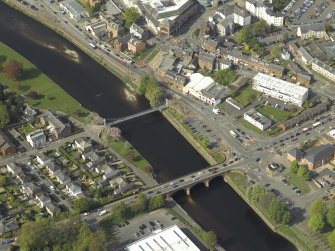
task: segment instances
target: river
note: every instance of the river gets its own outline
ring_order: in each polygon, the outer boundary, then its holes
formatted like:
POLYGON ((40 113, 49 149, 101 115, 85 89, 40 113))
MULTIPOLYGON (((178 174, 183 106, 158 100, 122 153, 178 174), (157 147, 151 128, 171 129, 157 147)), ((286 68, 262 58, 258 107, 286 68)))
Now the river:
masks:
MULTIPOLYGON (((135 113, 149 107, 148 102, 142 97, 138 97, 136 101, 131 101, 125 97, 125 87, 120 80, 111 74, 85 54, 54 32, 35 21, 12 9, 0 2, 0 41, 6 44, 24 56, 38 67, 42 71, 80 102, 86 108, 96 112, 105 117, 118 117, 135 113)), ((287 251, 296 250, 289 242, 272 232, 238 195, 226 184, 221 180, 215 179, 208 190, 201 185, 192 190, 192 197, 187 197, 181 192, 174 197, 180 205, 200 224, 206 229, 214 230, 218 237, 221 244, 230 251, 266 251, 270 250, 287 251)), ((121 127, 124 137, 131 142, 154 167, 159 181, 166 181, 184 174, 204 168, 209 165, 160 114, 156 113, 143 119, 130 122, 121 127)))

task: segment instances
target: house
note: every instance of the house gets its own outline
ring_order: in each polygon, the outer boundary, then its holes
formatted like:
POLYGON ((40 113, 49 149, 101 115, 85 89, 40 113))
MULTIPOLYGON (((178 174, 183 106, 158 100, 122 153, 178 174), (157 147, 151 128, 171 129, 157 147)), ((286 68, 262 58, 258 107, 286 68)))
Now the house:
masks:
POLYGON ((214 69, 215 59, 216 59, 215 55, 213 55, 206 53, 200 53, 198 57, 198 64, 201 69, 207 69, 205 70, 213 71, 214 69))
POLYGON ((26 107, 23 112, 23 117, 26 121, 31 122, 33 122, 35 120, 37 113, 37 111, 29 106, 30 105, 26 105, 26 107))
POLYGON ((297 64, 292 61, 291 60, 288 64, 288 68, 295 74, 296 80, 299 83, 305 85, 310 84, 310 83, 312 79, 311 75, 310 75, 305 71, 300 68, 297 64))
POLYGON ((42 208, 46 206, 46 205, 51 203, 51 198, 42 193, 40 193, 36 195, 36 200, 38 205, 42 208))
POLYGON ((110 34, 110 35, 112 38, 116 38, 124 35, 125 33, 125 29, 122 25, 118 23, 113 21, 109 21, 107 24, 107 29, 110 34))
POLYGON ((308 24, 302 25, 297 28, 297 36, 301 38, 301 39, 318 38, 323 38, 328 39, 328 35, 327 35, 324 23, 311 23, 313 24, 308 24))
POLYGON ((133 185, 128 183, 125 179, 121 177, 117 177, 109 182, 111 186, 114 190, 114 194, 117 195, 124 193, 132 189, 133 187, 133 185))
POLYGON ((71 134, 71 126, 69 122, 66 122, 64 123, 59 116, 55 116, 52 112, 48 111, 44 111, 42 115, 40 117, 40 121, 43 126, 48 125, 48 128, 50 132, 54 135, 56 139, 64 138, 70 136, 71 134))
POLYGON ((313 57, 302 47, 301 46, 298 50, 297 54, 303 62, 303 63, 307 65, 311 65, 313 60, 313 57))
POLYGON ((6 233, 14 231, 18 229, 19 229, 19 227, 17 223, 13 220, 9 219, 1 219, 0 222, 0 235, 2 236, 6 233))
POLYGON ((129 31, 131 35, 139 39, 140 40, 144 41, 148 40, 149 36, 149 31, 145 29, 144 29, 134 22, 130 27, 129 31))
POLYGON ((79 183, 71 181, 72 182, 70 182, 66 184, 66 188, 70 195, 77 197, 78 196, 83 193, 82 192, 81 187, 79 183))
POLYGON ((77 150, 78 148, 78 151, 82 154, 90 152, 93 150, 92 143, 88 141, 83 138, 79 138, 74 141, 74 143, 77 150))
POLYGON ((175 88, 182 90, 184 86, 185 86, 188 81, 188 78, 185 76, 180 75, 174 71, 172 70, 167 70, 167 71, 165 75, 165 79, 164 77, 165 82, 169 84, 175 88))
POLYGON ((56 171, 54 174, 55 177, 58 182, 64 185, 72 181, 71 180, 71 179, 69 175, 63 171, 59 170, 60 171, 56 171))
POLYGON ((283 171, 283 166, 276 163, 272 163, 268 165, 267 164, 266 170, 267 174, 272 177, 278 174, 283 171))
POLYGON ((105 165, 100 165, 95 168, 95 171, 98 173, 103 173, 103 179, 105 180, 116 177, 117 176, 120 174, 118 170, 116 168, 108 166, 107 164, 103 164, 105 165))
POLYGON ((1 129, 0 131, 0 151, 2 155, 15 154, 16 152, 16 147, 7 136, 1 129))
POLYGON ((305 153, 299 149, 295 148, 287 152, 287 159, 291 162, 296 160, 299 161, 305 156, 305 153))
POLYGON ((290 58, 290 54, 288 52, 288 50, 287 52, 284 48, 281 52, 281 58, 284 60, 289 60, 290 58))
POLYGON ((306 153, 306 154, 302 159, 302 163, 308 166, 308 168, 312 170, 316 168, 326 164, 334 160, 335 148, 333 145, 328 144, 326 145, 322 145, 315 148, 306 153))
POLYGON ((102 156, 100 156, 94 152, 90 152, 88 153, 82 154, 82 159, 89 161, 89 163, 87 165, 90 167, 94 167, 98 165, 101 165, 106 163, 106 158, 102 156))
POLYGON ((128 50, 130 51, 134 54, 140 53, 140 52, 144 50, 146 46, 144 42, 143 41, 138 39, 134 37, 131 37, 128 42, 128 50))
POLYGON ((43 131, 42 129, 39 129, 35 131, 27 135, 26 134, 26 139, 29 144, 34 148, 41 148, 42 146, 46 144, 46 136, 43 131))
POLYGON ((219 42, 213 39, 207 38, 209 39, 204 39, 202 43, 202 47, 208 51, 211 52, 215 52, 219 45, 219 42))
POLYGON ((15 177, 18 173, 22 172, 22 170, 21 166, 17 165, 19 164, 14 163, 10 163, 6 165, 7 169, 7 171, 14 175, 15 177))
POLYGON ((67 13, 70 17, 71 18, 77 21, 78 21, 83 18, 89 16, 88 14, 82 6, 75 0, 64 0, 59 3, 60 8, 67 13))
POLYGON ((28 183, 23 183, 22 186, 22 193, 26 194, 26 195, 31 197, 36 195, 37 194, 41 192, 41 188, 40 187, 35 185, 34 183, 30 182, 28 183))
POLYGON ((46 211, 50 214, 51 218, 52 217, 57 213, 61 211, 60 210, 59 207, 58 207, 52 203, 50 203, 46 205, 45 206, 46 211))
POLYGON ((46 167, 46 168, 51 175, 55 175, 53 174, 58 171, 59 169, 60 171, 60 166, 56 163, 54 162, 50 162, 52 163, 49 163, 45 165, 46 167))
POLYGON ((39 154, 36 156, 36 160, 40 165, 44 166, 53 162, 53 159, 51 157, 47 156, 44 154, 39 154))
POLYGON ((207 104, 214 105, 214 106, 219 104, 225 100, 229 95, 228 88, 221 85, 216 82, 213 82, 207 87, 201 90, 199 96, 200 100, 201 100, 207 104))
POLYGON ((128 40, 130 39, 130 35, 128 33, 127 35, 120 37, 119 36, 116 40, 115 38, 114 45, 114 49, 119 51, 123 51, 127 49, 128 47, 128 40))
POLYGON ((315 60, 312 60, 312 70, 320 74, 326 78, 334 82, 335 82, 335 68, 332 67, 317 59, 313 59, 315 60))
POLYGON ((232 67, 232 61, 230 60, 224 59, 220 58, 222 59, 216 59, 216 67, 214 67, 218 70, 222 70, 227 69, 232 67))
POLYGON ((101 38, 107 34, 108 32, 107 26, 107 22, 105 21, 99 21, 91 24, 87 24, 85 27, 86 31, 93 35, 93 36, 97 38, 101 38))
POLYGON ((19 181, 21 184, 25 184, 26 183, 31 182, 31 180, 32 180, 30 176, 29 176, 23 172, 18 172, 20 173, 17 173, 16 177, 19 181))
POLYGON ((284 22, 284 15, 281 13, 277 13, 273 12, 273 8, 268 3, 264 2, 261 0, 246 0, 245 5, 246 10, 248 10, 252 16, 255 16, 264 20, 265 20, 268 25, 281 26, 283 26, 284 22))

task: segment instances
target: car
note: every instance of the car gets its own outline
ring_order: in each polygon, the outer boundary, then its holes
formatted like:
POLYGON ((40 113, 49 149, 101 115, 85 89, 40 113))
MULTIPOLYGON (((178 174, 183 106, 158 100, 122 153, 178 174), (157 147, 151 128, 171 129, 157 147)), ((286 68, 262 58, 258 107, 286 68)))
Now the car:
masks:
POLYGON ((139 233, 137 232, 135 233, 134 234, 134 235, 136 238, 139 237, 139 233))
POLYGON ((263 186, 268 187, 271 185, 268 183, 263 186))
POLYGON ((179 182, 184 182, 184 179, 180 179, 179 182))
POLYGON ((259 162, 260 160, 260 158, 256 158, 256 162, 259 162))
POLYGON ((153 192, 154 191, 149 191, 148 194, 152 194, 153 192))
POLYGON ((89 211, 88 213, 87 211, 85 214, 84 212, 84 216, 86 216, 90 215, 89 211))

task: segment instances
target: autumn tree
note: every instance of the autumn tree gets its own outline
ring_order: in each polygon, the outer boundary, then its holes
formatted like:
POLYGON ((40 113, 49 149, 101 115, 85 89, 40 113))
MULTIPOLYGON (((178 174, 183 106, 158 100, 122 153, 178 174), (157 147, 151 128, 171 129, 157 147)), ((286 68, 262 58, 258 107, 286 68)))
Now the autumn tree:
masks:
POLYGON ((17 81, 21 80, 23 76, 23 66, 21 62, 11 59, 7 59, 4 65, 3 71, 4 71, 5 76, 9 79, 17 81))
POLYGON ((120 128, 116 127, 105 127, 103 131, 103 134, 110 138, 113 141, 118 141, 122 139, 122 132, 120 128))

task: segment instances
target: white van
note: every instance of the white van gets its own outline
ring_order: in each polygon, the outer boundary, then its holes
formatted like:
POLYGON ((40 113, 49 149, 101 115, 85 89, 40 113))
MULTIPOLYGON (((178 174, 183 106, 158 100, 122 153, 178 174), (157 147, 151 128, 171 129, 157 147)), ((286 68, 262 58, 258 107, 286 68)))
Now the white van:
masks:
POLYGON ((99 216, 102 216, 106 214, 107 212, 107 210, 102 210, 104 211, 99 212, 99 216))
POLYGON ((216 114, 220 114, 220 110, 216 108, 215 107, 212 111, 216 114))

